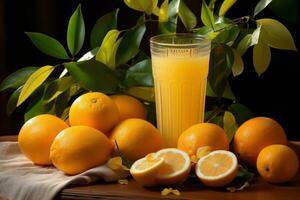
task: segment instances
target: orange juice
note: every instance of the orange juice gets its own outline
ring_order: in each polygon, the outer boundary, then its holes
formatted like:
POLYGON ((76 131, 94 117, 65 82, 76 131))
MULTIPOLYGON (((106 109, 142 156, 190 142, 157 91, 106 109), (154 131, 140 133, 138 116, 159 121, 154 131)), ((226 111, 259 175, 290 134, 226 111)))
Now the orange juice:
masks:
POLYGON ((152 64, 154 81, 156 102, 157 122, 158 128, 162 135, 165 147, 176 147, 178 138, 182 132, 191 126, 204 120, 204 112, 205 102, 206 86, 209 64, 209 50, 206 49, 204 53, 198 46, 194 45, 192 47, 180 44, 179 47, 174 47, 174 45, 168 46, 161 52, 161 45, 159 51, 152 46, 151 45, 152 57, 152 64))

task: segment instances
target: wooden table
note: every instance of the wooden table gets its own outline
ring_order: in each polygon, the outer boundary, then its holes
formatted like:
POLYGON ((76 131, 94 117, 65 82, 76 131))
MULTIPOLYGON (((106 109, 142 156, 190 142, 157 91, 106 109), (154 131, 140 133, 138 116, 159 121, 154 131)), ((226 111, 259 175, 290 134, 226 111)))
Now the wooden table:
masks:
MULTIPOLYGON (((258 176, 248 188, 242 191, 231 193, 222 189, 214 189, 203 186, 199 181, 192 181, 187 183, 182 186, 175 188, 182 192, 180 196, 171 195, 162 197, 160 194, 161 188, 146 189, 138 185, 134 180, 130 180, 128 185, 121 185, 117 183, 112 183, 110 184, 102 182, 98 182, 91 185, 79 187, 69 187, 63 190, 56 199, 78 199, 93 200, 97 199, 114 200, 122 200, 129 199, 133 200, 142 199, 148 200, 153 199, 164 199, 203 200, 277 200, 300 200, 300 173, 298 176, 289 183, 280 185, 273 185, 266 182, 258 176)), ((293 142, 289 145, 297 151, 298 155, 300 155, 300 142, 293 142)), ((4 136, 0 137, 0 141, 16 141, 16 136, 4 136)))

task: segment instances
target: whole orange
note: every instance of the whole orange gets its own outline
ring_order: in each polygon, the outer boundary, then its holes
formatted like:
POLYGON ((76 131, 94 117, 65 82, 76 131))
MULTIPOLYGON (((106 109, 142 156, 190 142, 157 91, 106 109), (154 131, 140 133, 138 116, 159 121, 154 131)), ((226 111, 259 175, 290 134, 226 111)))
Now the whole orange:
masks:
POLYGON ((83 125, 92 127, 97 129, 105 133, 107 133, 118 123, 119 119, 119 112, 117 107, 113 101, 106 95, 102 93, 98 92, 89 92, 78 97, 73 103, 70 108, 69 115, 69 122, 71 126, 79 125, 83 125))
POLYGON ((50 157, 55 167, 61 170, 67 174, 72 175, 80 173, 85 171, 93 167, 104 164, 108 160, 113 149, 113 145, 112 144, 105 134, 101 132, 94 128, 86 126, 75 126, 62 130, 57 136, 54 140, 52 146, 51 145, 50 157))
POLYGON ((228 150, 229 148, 229 143, 228 138, 225 132, 222 128, 215 124, 209 123, 201 123, 194 125, 189 128, 182 133, 178 139, 177 148, 182 150, 186 152, 191 156, 196 154, 199 147, 207 146, 211 146, 211 150, 228 150))
POLYGON ((284 145, 280 145, 279 144, 275 145, 271 145, 266 147, 262 150, 261 151, 258 156, 256 165, 259 173, 265 180, 271 183, 279 183, 286 182, 292 179, 297 173, 299 165, 299 161, 297 155, 290 147, 284 145))
POLYGON ((143 104, 138 100, 133 97, 126 95, 112 95, 111 98, 117 106, 119 110, 120 114, 120 121, 131 118, 137 118, 146 119, 146 112, 143 104))
POLYGON ((113 129, 111 135, 110 139, 115 145, 115 151, 118 151, 118 147, 121 154, 126 158, 130 160, 134 161, 143 157, 150 153, 154 152, 162 148, 162 141, 161 136, 157 128, 156 128, 150 123, 144 120, 140 119, 132 118, 133 119, 128 119, 121 122, 113 129))
POLYGON ((51 164, 50 156, 50 147, 54 139, 58 133, 64 129, 69 127, 63 120, 55 116, 47 114, 43 114, 32 118, 25 123, 22 127, 19 133, 18 138, 18 143, 21 150, 24 155, 30 159, 33 163, 41 165, 47 165, 51 164))
POLYGON ((264 117, 256 117, 251 119, 250 119, 242 124, 238 129, 234 137, 234 151, 238 157, 240 159, 250 166, 255 167, 258 154, 265 147, 274 144, 280 144, 287 145, 287 139, 284 130, 279 123, 274 120, 270 118, 264 117))

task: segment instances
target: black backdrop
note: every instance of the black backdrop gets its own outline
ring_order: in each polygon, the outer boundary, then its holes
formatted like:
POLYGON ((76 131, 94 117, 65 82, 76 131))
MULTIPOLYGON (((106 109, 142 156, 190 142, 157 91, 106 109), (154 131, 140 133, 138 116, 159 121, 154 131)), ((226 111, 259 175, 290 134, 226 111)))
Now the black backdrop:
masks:
MULTIPOLYGON (((56 60, 42 54, 32 45, 30 41, 24 33, 25 31, 42 32, 47 34, 56 38, 66 46, 66 30, 69 18, 79 3, 82 3, 82 9, 86 25, 86 34, 89 35, 91 29, 96 20, 104 14, 113 10, 118 7, 121 9, 119 15, 119 29, 127 28, 134 25, 139 13, 131 10, 126 7, 122 0, 87 0, 83 1, 75 0, 68 1, 54 0, 28 0, 24 1, 16 0, 0 0, 0 82, 9 74, 22 67, 29 66, 40 66, 46 64, 55 64, 56 60)), ((272 61, 269 70, 258 78, 253 69, 251 57, 252 51, 249 51, 245 56, 245 70, 243 74, 231 80, 232 87, 238 101, 246 105, 258 116, 262 115, 271 117, 280 122, 287 132, 289 139, 300 140, 300 131, 299 127, 300 123, 299 94, 300 90, 299 77, 300 70, 299 59, 299 52, 272 50, 272 61)), ((18 109, 12 116, 8 117, 5 114, 5 110, 6 102, 9 96, 9 92, 4 92, 0 94, 0 135, 17 133, 23 122, 23 118, 22 113, 24 108, 18 109)), ((284 15, 279 15, 267 9, 260 17, 271 17, 279 20, 285 24, 291 32, 295 40, 296 46, 300 49, 299 38, 299 31, 296 29, 300 18, 288 13, 284 15)), ((252 12, 256 1, 239 1, 232 9, 229 13, 232 17, 246 15, 252 12)), ((201 0, 186 0, 187 3, 199 17, 201 0)), ((145 40, 142 47, 147 50, 149 41, 145 40)), ((82 52, 89 49, 86 41, 86 45, 82 52)), ((297 2, 297 0, 287 0, 287 2, 297 2)))

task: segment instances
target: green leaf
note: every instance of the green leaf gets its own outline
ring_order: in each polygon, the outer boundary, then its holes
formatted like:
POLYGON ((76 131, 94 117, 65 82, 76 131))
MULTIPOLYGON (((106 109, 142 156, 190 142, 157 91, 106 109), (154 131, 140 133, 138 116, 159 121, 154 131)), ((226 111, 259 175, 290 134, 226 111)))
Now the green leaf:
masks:
POLYGON ((205 26, 203 26, 198 29, 197 30, 195 33, 201 35, 205 36, 210 33, 213 32, 213 29, 209 27, 205 26))
POLYGON ((247 120, 253 117, 254 115, 249 108, 242 104, 236 103, 229 106, 228 111, 229 111, 234 114, 235 117, 238 124, 240 125, 247 120))
POLYGON ((138 26, 144 24, 146 21, 145 13, 143 13, 137 20, 136 25, 138 26))
POLYGON ((158 3, 158 0, 150 0, 148 1, 152 1, 152 13, 155 14, 153 13, 157 10, 158 6, 157 8, 158 3))
POLYGON ((0 85, 0 92, 10 88, 15 89, 19 88, 20 86, 24 84, 31 74, 39 68, 37 67, 25 67, 20 69, 15 72, 14 72, 5 78, 0 85))
POLYGON ((249 47, 254 45, 257 44, 261 33, 261 26, 258 26, 252 34, 248 34, 244 36, 244 37, 239 43, 237 47, 237 51, 241 56, 245 54, 245 53, 249 47))
MULTIPOLYGON (((88 60, 89 60, 95 57, 99 49, 99 47, 97 47, 93 49, 84 54, 82 57, 77 60, 77 62, 88 60)), ((65 68, 59 76, 59 78, 61 78, 65 76, 68 72, 69 71, 65 68)))
POLYGON ((124 3, 129 7, 132 9, 143 12, 147 13, 149 15, 151 14, 153 10, 157 7, 157 4, 158 0, 124 0, 124 3))
POLYGON ((189 30, 194 29, 197 24, 197 19, 193 12, 192 12, 184 2, 183 0, 180 1, 179 10, 179 16, 186 29, 189 30))
POLYGON ((240 55, 244 55, 247 50, 251 45, 252 39, 252 34, 247 34, 239 43, 237 47, 237 51, 240 55))
POLYGON ((176 29, 177 25, 169 21, 167 22, 165 22, 159 23, 158 27, 158 31, 160 34, 164 34, 175 33, 176 31, 176 29))
POLYGON ((124 82, 128 87, 137 86, 143 86, 152 87, 153 85, 152 68, 150 59, 146 59, 136 64, 128 69, 126 75, 124 82))
POLYGON ((227 111, 224 112, 223 121, 223 127, 228 137, 229 141, 230 142, 231 142, 235 134, 238 127, 238 124, 236 122, 235 117, 231 112, 227 111))
POLYGON ((150 57, 144 52, 140 50, 139 52, 135 57, 133 61, 134 65, 135 64, 141 61, 148 59, 150 59, 150 57))
POLYGON ((224 16, 227 11, 234 5, 237 0, 224 0, 220 8, 219 12, 219 16, 224 16))
POLYGON ((169 14, 168 21, 166 22, 162 22, 158 24, 158 33, 174 33, 176 32, 177 24, 178 13, 179 11, 180 0, 173 0, 169 3, 168 12, 168 16, 169 14))
POLYGON ((33 104, 33 106, 25 112, 24 116, 24 120, 27 121, 32 118, 38 115, 43 114, 50 114, 55 115, 55 101, 53 101, 49 103, 45 103, 41 100, 33 104))
POLYGON ((62 44, 55 39, 51 37, 41 33, 33 32, 25 32, 25 33, 31 40, 36 47, 42 52, 50 56, 61 59, 68 59, 69 57, 67 53, 62 44))
POLYGON ((209 35, 207 35, 210 40, 213 40, 221 33, 217 31, 218 32, 211 32, 207 34, 209 35))
POLYGON ((123 37, 121 38, 120 38, 113 44, 112 48, 112 52, 110 62, 109 61, 108 66, 112 68, 113 69, 117 68, 116 67, 116 57, 117 51, 119 47, 121 42, 122 42, 123 37))
POLYGON ((239 187, 245 183, 246 182, 250 182, 255 176, 255 174, 251 172, 250 171, 248 168, 244 167, 241 165, 239 165, 239 169, 237 175, 234 180, 230 185, 235 184, 233 185, 238 185, 238 187, 239 187))
POLYGON ((81 5, 79 4, 77 8, 73 14, 72 15, 69 21, 67 33, 67 41, 68 47, 72 55, 73 56, 74 56, 79 52, 83 45, 85 36, 85 25, 81 9, 81 5))
MULTIPOLYGON (((230 86, 229 82, 227 80, 226 86, 223 93, 222 98, 224 98, 229 99, 234 101, 236 99, 234 95, 230 86)), ((218 97, 212 89, 208 80, 207 85, 206 92, 206 96, 213 97, 218 97)))
MULTIPOLYGON (((214 31, 211 27, 203 26, 197 29, 195 32, 196 33, 200 35, 202 35, 206 36, 215 31, 222 31, 222 29, 229 28, 233 25, 232 24, 228 24, 224 22, 216 22, 214 26, 215 26, 215 30, 214 31)), ((231 35, 230 37, 232 37, 231 35)))
POLYGON ((211 10, 214 10, 215 5, 216 1, 217 0, 210 0, 208 6, 211 10))
POLYGON ((233 45, 234 42, 237 38, 240 32, 240 31, 237 25, 234 25, 223 29, 214 39, 214 41, 216 41, 220 43, 227 44, 229 46, 233 45))
POLYGON ((273 0, 260 0, 257 4, 254 11, 254 16, 255 16, 268 6, 272 1, 273 0))
POLYGON ((213 90, 212 89, 210 85, 210 83, 211 82, 207 81, 206 92, 206 96, 213 97, 217 97, 217 96, 213 90))
POLYGON ((220 126, 221 127, 223 127, 223 115, 222 117, 223 112, 221 113, 219 114, 221 115, 218 115, 213 118, 209 121, 209 123, 213 123, 220 126))
POLYGON ((214 110, 207 111, 205 112, 204 117, 204 122, 214 123, 220 125, 222 128, 223 126, 223 116, 224 112, 222 108, 220 107, 215 106, 213 109, 214 110))
POLYGON ((8 100, 6 110, 7 115, 10 116, 12 114, 16 107, 19 95, 20 95, 21 90, 23 86, 21 86, 15 90, 11 95, 8 100))
POLYGON ((120 9, 116 9, 115 11, 108 13, 103 16, 97 20, 97 21, 93 27, 91 33, 90 40, 90 44, 92 48, 95 48, 100 46, 105 36, 109 30, 118 28, 117 27, 117 18, 119 10, 120 9))
POLYGON ((38 115, 42 114, 46 114, 46 113, 55 115, 55 101, 49 102, 51 103, 45 103, 47 102, 43 101, 45 87, 43 85, 38 89, 37 89, 35 93, 31 96, 28 107, 27 106, 26 111, 24 115, 24 120, 26 121, 38 115))
POLYGON ((131 59, 138 53, 140 44, 144 35, 146 28, 144 24, 142 25, 136 26, 131 29, 125 33, 121 42, 119 45, 119 46, 116 53, 116 66, 118 66, 122 65, 126 63, 131 59))
POLYGON ((159 22, 164 22, 168 21, 168 4, 169 0, 165 0, 161 5, 160 9, 159 10, 159 22))
POLYGON ((69 89, 65 91, 56 98, 58 99, 55 99, 55 113, 57 116, 61 116, 63 113, 64 109, 68 106, 68 102, 69 102, 71 96, 70 95, 70 89, 69 89))
POLYGON ((253 45, 257 44, 260 38, 261 31, 261 27, 259 24, 256 29, 253 31, 252 36, 251 45, 253 45))
POLYGON ((89 60, 95 57, 98 51, 99 51, 99 47, 97 47, 93 49, 84 54, 81 58, 77 60, 77 62, 89 60))
POLYGON ((209 72, 208 80, 212 89, 216 95, 220 98, 223 96, 224 90, 225 90, 228 76, 231 74, 231 68, 233 64, 234 60, 234 56, 232 51, 231 48, 225 45, 217 45, 216 47, 212 49, 210 57, 210 61, 209 72))
MULTIPOLYGON (((70 88, 66 90, 62 93, 55 99, 51 101, 48 101, 49 96, 48 92, 52 93, 53 95, 54 91, 50 91, 53 86, 53 82, 57 82, 61 80, 55 80, 52 82, 43 84, 43 86, 36 91, 32 96, 29 103, 24 116, 25 120, 26 121, 38 115, 42 114, 46 114, 46 113, 54 115, 59 116, 63 113, 64 110, 67 106, 71 96, 70 88)), ((62 79, 66 79, 69 77, 65 77, 62 79)))
POLYGON ((169 4, 168 13, 169 17, 169 21, 173 23, 177 24, 177 15, 178 17, 179 8, 181 0, 172 0, 169 4))
POLYGON ((233 76, 237 76, 241 74, 243 72, 244 68, 244 64, 241 56, 237 51, 238 50, 232 49, 234 56, 234 62, 232 66, 232 70, 233 76))
POLYGON ((227 82, 223 95, 223 98, 229 99, 235 101, 236 99, 234 93, 233 93, 230 85, 228 81, 227 82))
POLYGON ((152 87, 133 87, 129 88, 130 89, 124 91, 124 92, 137 98, 142 99, 149 102, 155 102, 155 97, 154 88, 152 87))
POLYGON ((294 43, 293 37, 289 31, 283 24, 276 20, 267 18, 263 18, 265 19, 260 19, 256 21, 258 25, 261 25, 261 35, 260 39, 264 42, 271 47, 279 49, 292 50, 297 51, 297 49, 294 43))
POLYGON ((258 75, 260 75, 266 71, 270 63, 271 59, 271 51, 269 46, 262 42, 258 42, 255 46, 254 44, 253 53, 253 63, 255 70, 256 71, 258 75))
MULTIPOLYGON (((221 34, 223 30, 224 29, 229 30, 233 25, 229 22, 221 20, 220 21, 221 17, 219 17, 215 23, 214 25, 214 29, 210 28, 212 27, 203 26, 199 28, 195 31, 195 33, 206 36, 213 32, 217 32, 221 34)), ((231 38, 236 34, 235 31, 236 30, 233 30, 232 35, 227 34, 225 38, 231 38)))
POLYGON ((120 33, 120 31, 113 29, 114 30, 110 30, 106 35, 96 55, 96 60, 101 62, 113 69, 115 68, 115 58, 116 52, 121 41, 121 39, 120 38, 117 42, 117 39, 120 33))
POLYGON ((201 19, 204 25, 213 29, 214 29, 214 26, 215 22, 213 13, 209 8, 205 2, 204 0, 202 1, 201 14, 201 19))
POLYGON ((37 70, 28 78, 23 87, 20 93, 17 104, 17 107, 21 105, 39 86, 45 81, 55 68, 56 67, 52 66, 47 65, 47 66, 42 67, 37 70))
POLYGON ((44 98, 42 99, 48 103, 54 100, 60 95, 70 88, 73 82, 73 81, 71 77, 72 76, 69 76, 65 77, 59 78, 53 81, 48 84, 45 90, 44 98))
POLYGON ((112 93, 117 89, 119 83, 114 72, 108 67, 104 64, 100 62, 93 59, 89 60, 80 62, 76 62, 64 63, 64 65, 68 70, 72 77, 76 82, 80 84, 81 87, 87 90, 98 91, 111 94, 112 93))

